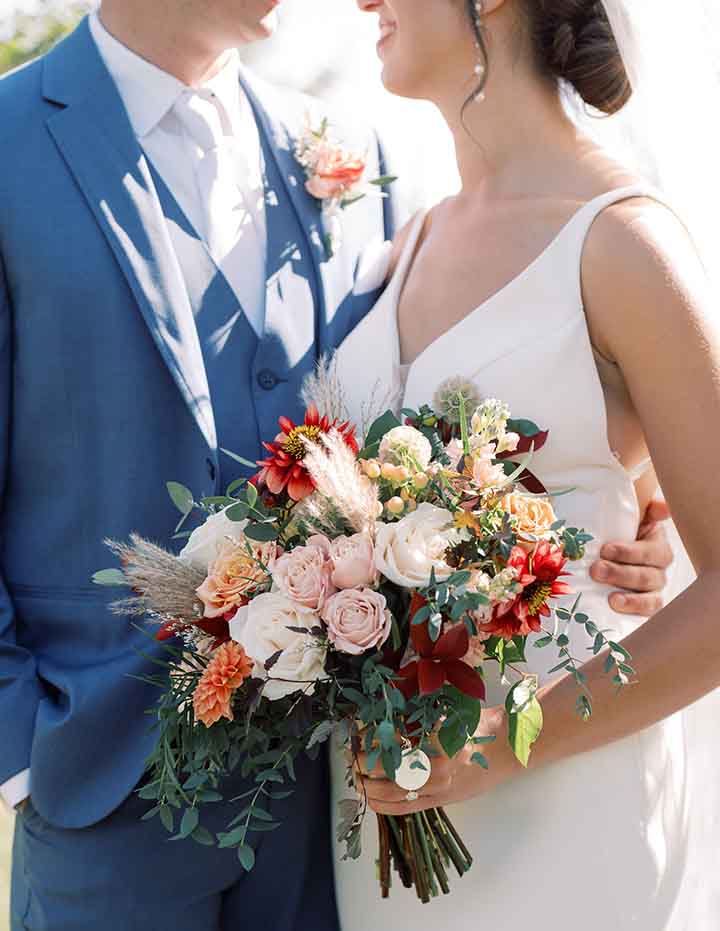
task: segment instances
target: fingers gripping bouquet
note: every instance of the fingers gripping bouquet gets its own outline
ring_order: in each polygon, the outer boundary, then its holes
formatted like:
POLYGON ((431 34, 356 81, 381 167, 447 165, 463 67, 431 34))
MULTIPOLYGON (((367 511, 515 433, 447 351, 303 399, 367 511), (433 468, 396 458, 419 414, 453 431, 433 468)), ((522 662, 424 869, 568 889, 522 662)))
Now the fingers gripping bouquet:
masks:
MULTIPOLYGON (((572 621, 585 626, 597 653, 609 645, 607 668, 620 686, 633 674, 628 655, 583 615, 554 601, 570 592, 568 562, 580 558, 589 536, 556 520, 549 497, 529 470, 533 451, 545 444, 548 435, 529 421, 513 421, 501 401, 474 399, 472 386, 454 380, 440 387, 432 406, 405 412, 405 424, 388 412, 373 423, 361 448, 349 423, 322 417, 312 405, 301 425, 284 418, 259 472, 247 482, 235 482, 224 496, 195 502, 190 491, 172 483, 168 488, 185 521, 199 511, 202 521, 178 557, 136 536, 127 544, 111 544, 123 567, 98 573, 97 583, 130 585, 134 595, 114 606, 117 612, 150 616, 168 650, 167 669, 154 680, 160 688, 157 749, 149 762, 150 782, 141 790, 169 831, 198 842, 235 848, 247 870, 254 864, 251 834, 279 826, 270 811, 272 800, 289 796, 299 755, 314 755, 334 731, 347 748, 350 797, 342 801, 338 835, 350 858, 358 857, 367 800, 355 790, 359 756, 366 753, 368 769, 379 766, 415 799, 440 752, 452 757, 471 746, 473 764, 487 766, 477 732, 485 696, 483 666, 496 662, 508 684, 507 707, 511 748, 525 766, 543 725, 536 678, 522 671, 529 637, 536 635, 535 647, 558 647, 559 668, 574 676, 579 686, 578 712, 588 718, 592 703, 565 631, 572 621), (226 831, 214 836, 201 824, 201 806, 220 799, 220 779, 237 768, 251 783, 226 831)), ((449 889, 450 868, 462 875, 471 867, 471 856, 445 811, 438 809, 403 817, 379 816, 381 894, 388 896, 393 872, 424 901, 449 889)))

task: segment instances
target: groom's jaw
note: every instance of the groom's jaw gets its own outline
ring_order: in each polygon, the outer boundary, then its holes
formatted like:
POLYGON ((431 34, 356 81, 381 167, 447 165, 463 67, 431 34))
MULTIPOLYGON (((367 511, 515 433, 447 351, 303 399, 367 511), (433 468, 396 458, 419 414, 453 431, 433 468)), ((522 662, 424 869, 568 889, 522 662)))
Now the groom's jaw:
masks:
POLYGON ((104 26, 116 39, 144 58, 188 85, 195 86, 210 78, 226 59, 227 50, 269 38, 277 28, 279 0, 155 0, 148 4, 146 0, 103 0, 100 10, 100 16, 104 26))

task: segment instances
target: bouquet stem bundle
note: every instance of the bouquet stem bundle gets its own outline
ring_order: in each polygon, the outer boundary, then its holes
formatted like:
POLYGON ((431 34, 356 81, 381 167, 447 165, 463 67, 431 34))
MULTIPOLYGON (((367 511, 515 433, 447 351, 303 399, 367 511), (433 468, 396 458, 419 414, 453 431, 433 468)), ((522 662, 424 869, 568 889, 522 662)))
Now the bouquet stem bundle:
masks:
POLYGON ((404 816, 378 815, 379 851, 379 875, 382 898, 389 898, 392 882, 392 869, 397 873, 404 888, 415 888, 418 897, 424 905, 441 893, 447 895, 450 891, 448 870, 452 864, 461 878, 472 867, 472 857, 444 809, 439 808, 404 816))

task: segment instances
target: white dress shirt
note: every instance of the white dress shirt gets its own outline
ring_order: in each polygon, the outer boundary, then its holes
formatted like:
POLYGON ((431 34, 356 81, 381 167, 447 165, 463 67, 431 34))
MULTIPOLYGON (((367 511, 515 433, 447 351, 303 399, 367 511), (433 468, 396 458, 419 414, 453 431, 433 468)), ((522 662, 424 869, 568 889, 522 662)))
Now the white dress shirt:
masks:
POLYGON ((261 334, 263 326, 265 291, 266 225, 260 137, 252 109, 239 81, 239 57, 236 51, 229 52, 221 71, 200 88, 189 88, 179 80, 137 55, 112 36, 95 13, 90 18, 90 29, 101 55, 118 89, 137 139, 149 159, 198 233, 208 244, 212 241, 207 222, 209 204, 218 202, 208 178, 202 174, 203 148, 178 115, 178 110, 190 96, 216 101, 222 135, 216 142, 224 163, 235 164, 235 203, 229 204, 227 211, 217 210, 212 223, 230 227, 214 238, 232 244, 213 255, 256 333, 261 334))
MULTIPOLYGON (((239 58, 236 52, 229 52, 222 70, 201 88, 191 90, 176 78, 141 58, 109 34, 95 12, 90 18, 90 29, 101 56, 116 84, 139 143, 196 230, 206 241, 221 243, 214 257, 257 334, 263 330, 265 291, 266 225, 260 137, 250 104, 239 82, 239 58), (221 165, 234 164, 237 190, 229 191, 225 177, 228 211, 209 218, 208 205, 223 201, 200 167, 206 153, 176 111, 193 95, 216 103, 221 138, 215 139, 221 165), (213 231, 207 227, 209 222, 226 226, 213 231)), ((7 806, 14 808, 31 794, 30 773, 27 769, 0 786, 0 797, 7 806)))

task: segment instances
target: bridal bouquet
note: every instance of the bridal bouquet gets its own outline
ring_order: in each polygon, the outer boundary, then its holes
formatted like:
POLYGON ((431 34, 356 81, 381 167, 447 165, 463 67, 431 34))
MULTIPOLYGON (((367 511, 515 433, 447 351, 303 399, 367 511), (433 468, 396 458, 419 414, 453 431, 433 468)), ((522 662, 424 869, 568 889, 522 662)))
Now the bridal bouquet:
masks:
MULTIPOLYGON (((350 423, 329 419, 311 405, 302 425, 283 418, 259 471, 248 481, 232 483, 224 496, 195 501, 190 491, 173 483, 168 488, 185 521, 199 513, 201 521, 178 556, 135 535, 127 544, 109 543, 123 567, 97 573, 96 583, 129 585, 133 593, 113 610, 154 621, 156 638, 167 642, 167 668, 159 675, 158 742, 141 795, 155 803, 146 817, 158 816, 174 835, 236 849, 245 869, 253 868, 252 833, 278 828, 270 803, 291 793, 296 761, 302 753, 313 757, 333 733, 346 749, 348 798, 341 801, 338 836, 351 859, 360 856, 361 826, 369 808, 357 780, 359 755, 365 752, 369 769, 379 766, 414 799, 427 780, 438 752, 453 757, 470 746, 474 765, 488 766, 477 731, 485 696, 484 666, 496 663, 506 683, 510 744, 524 765, 543 727, 537 678, 522 671, 530 636, 538 648, 554 646, 560 651, 557 666, 578 681, 578 713, 589 718, 592 702, 566 632, 571 622, 585 626, 594 654, 609 647, 607 667, 621 686, 633 675, 629 655, 574 606, 555 602, 570 592, 568 563, 581 557, 591 536, 556 519, 550 498, 530 470, 533 454, 549 437, 530 421, 514 420, 501 401, 475 399, 472 387, 454 379, 440 387, 432 406, 404 413, 404 423, 388 412, 375 421, 360 444, 350 423), (238 769, 250 784, 225 832, 213 836, 201 823, 202 805, 219 800, 221 778, 238 769)), ((449 889, 449 871, 467 872, 472 857, 445 811, 435 810, 405 817, 379 816, 381 894, 388 896, 393 872, 424 901, 449 889)))

